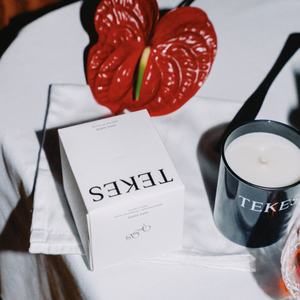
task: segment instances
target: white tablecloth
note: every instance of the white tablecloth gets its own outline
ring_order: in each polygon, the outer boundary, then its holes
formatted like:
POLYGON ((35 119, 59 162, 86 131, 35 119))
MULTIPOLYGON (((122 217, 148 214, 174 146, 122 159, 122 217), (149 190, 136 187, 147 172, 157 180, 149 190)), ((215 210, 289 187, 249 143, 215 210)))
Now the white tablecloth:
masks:
MULTIPOLYGON (((47 105, 49 84, 85 84, 82 55, 88 39, 80 23, 80 14, 81 1, 49 14, 24 28, 18 37, 1 59, 0 64, 0 142, 13 136, 17 137, 31 135, 42 129, 47 105)), ((84 299, 225 299, 258 299, 281 298, 279 260, 282 241, 273 246, 250 251, 257 259, 257 270, 254 274, 225 270, 218 270, 190 265, 163 265, 134 262, 95 272, 88 271, 82 257, 78 255, 65 255, 64 261, 74 277, 84 299)), ((242 104, 257 86, 269 70, 279 53, 288 34, 300 29, 299 15, 300 4, 297 0, 289 1, 227 1, 195 1, 194 4, 204 10, 214 25, 218 38, 218 51, 213 68, 206 82, 197 95, 198 99, 235 103, 237 107, 242 104)), ((18 223, 14 215, 30 206, 30 189, 23 189, 31 184, 15 181, 13 186, 8 174, 15 173, 0 159, 0 168, 1 234, 0 238, 1 292, 4 299, 43 299, 49 288, 45 281, 48 277, 41 270, 49 261, 48 257, 28 254, 28 237, 17 236, 12 238, 16 244, 7 242, 11 232, 7 229, 12 222, 18 223), (24 241, 22 251, 17 245, 24 241), (34 286, 41 287, 32 291, 34 286)), ((291 114, 298 106, 296 76, 299 59, 298 53, 287 65, 277 78, 268 94, 258 118, 268 118, 287 123, 291 114)), ((174 6, 174 2, 170 0, 158 1, 161 8, 174 6)), ((194 99, 183 108, 180 114, 186 114, 194 105, 194 99)), ((214 104, 203 116, 214 119, 214 104)), ((229 121, 234 114, 234 110, 223 118, 219 121, 229 121)), ((29 230, 28 222, 22 223, 29 230)), ((30 214, 23 217, 30 219, 30 214)), ((18 233, 17 228, 12 234, 18 233)))

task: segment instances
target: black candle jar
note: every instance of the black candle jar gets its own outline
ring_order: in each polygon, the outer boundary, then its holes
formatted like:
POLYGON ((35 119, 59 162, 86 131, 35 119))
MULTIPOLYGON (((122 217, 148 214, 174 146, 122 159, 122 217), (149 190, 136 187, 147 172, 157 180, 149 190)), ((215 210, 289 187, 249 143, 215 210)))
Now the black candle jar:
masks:
POLYGON ((258 132, 271 133, 285 138, 293 143, 300 149, 300 137, 299 132, 289 126, 278 122, 266 120, 259 120, 243 124, 229 133, 222 146, 221 153, 221 158, 216 196, 215 202, 214 215, 215 224, 222 234, 235 243, 248 247, 256 248, 270 245, 278 241, 285 233, 298 201, 300 190, 300 182, 299 180, 289 185, 278 187, 266 187, 251 183, 237 175, 232 169, 228 163, 225 154, 226 149, 235 139, 246 134, 258 132))

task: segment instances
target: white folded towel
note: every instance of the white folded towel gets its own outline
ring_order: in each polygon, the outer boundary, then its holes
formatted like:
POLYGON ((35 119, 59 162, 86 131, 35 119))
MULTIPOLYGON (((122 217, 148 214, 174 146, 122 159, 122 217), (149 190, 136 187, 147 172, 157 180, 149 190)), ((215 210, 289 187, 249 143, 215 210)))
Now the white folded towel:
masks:
MULTIPOLYGON (((166 148, 186 188, 184 235, 183 250, 141 260, 144 263, 165 263, 182 264, 245 271, 255 271, 255 259, 249 253, 246 248, 235 244, 228 240, 219 232, 214 223, 208 198, 199 164, 199 149, 205 151, 206 145, 201 138, 205 132, 217 125, 230 121, 241 106, 240 102, 201 98, 196 96, 177 111, 169 115, 152 118, 166 148)), ((34 196, 34 207, 31 231, 30 248, 30 253, 61 254, 83 254, 78 234, 63 191, 60 170, 59 152, 57 136, 57 128, 108 116, 112 113, 105 107, 98 105, 94 99, 87 85, 52 85, 50 90, 49 103, 49 108, 47 113, 45 143, 41 151, 34 196)), ((25 178, 34 178, 34 173, 36 162, 36 152, 38 145, 36 136, 29 135, 21 140, 8 138, 4 144, 4 155, 8 165, 14 174, 11 178, 17 178, 25 184, 30 185, 31 181, 25 178), (22 167, 24 160, 30 168, 22 167), (18 142, 23 148, 15 147, 18 142)), ((206 157, 202 162, 202 168, 207 161, 206 157)))

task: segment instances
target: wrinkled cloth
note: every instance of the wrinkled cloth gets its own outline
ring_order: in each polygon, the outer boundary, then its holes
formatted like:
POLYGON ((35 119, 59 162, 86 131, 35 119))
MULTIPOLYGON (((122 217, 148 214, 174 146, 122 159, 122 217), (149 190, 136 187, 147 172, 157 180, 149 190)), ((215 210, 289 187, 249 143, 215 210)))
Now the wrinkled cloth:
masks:
MULTIPOLYGON (((248 252, 246 248, 235 244, 227 239, 219 232, 214 223, 208 195, 209 189, 204 183, 203 177, 207 173, 216 171, 214 166, 210 171, 209 161, 212 153, 206 146, 206 140, 201 140, 202 136, 208 135, 207 143, 211 142, 209 138, 209 130, 220 125, 238 110, 240 103, 232 101, 226 101, 194 97, 181 109, 169 115, 151 118, 186 188, 185 204, 183 250, 155 257, 139 260, 150 263, 183 264, 246 271, 255 271, 254 258, 248 252)), ((87 85, 51 85, 44 137, 42 132, 21 139, 5 140, 5 150, 6 159, 11 165, 10 169, 15 170, 13 178, 17 178, 16 174, 22 177, 22 182, 26 184, 26 177, 32 178, 32 173, 37 162, 33 159, 29 162, 33 147, 37 146, 37 137, 40 136, 40 144, 44 141, 40 156, 34 194, 34 208, 31 228, 30 253, 61 254, 84 254, 81 245, 75 224, 63 191, 59 157, 57 129, 66 126, 110 116, 110 111, 105 107, 98 105, 94 99, 87 85), (22 145, 22 150, 15 153, 14 149, 21 149, 15 145, 21 141, 22 145), (23 164, 24 159, 27 163, 23 164)))

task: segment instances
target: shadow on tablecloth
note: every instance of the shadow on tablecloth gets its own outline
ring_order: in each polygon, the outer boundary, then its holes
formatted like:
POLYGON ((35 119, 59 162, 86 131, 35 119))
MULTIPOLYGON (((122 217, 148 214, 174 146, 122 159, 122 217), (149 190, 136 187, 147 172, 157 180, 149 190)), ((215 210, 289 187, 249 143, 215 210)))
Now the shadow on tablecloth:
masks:
MULTIPOLYGON (((33 255, 28 253, 30 233, 32 212, 33 210, 33 201, 31 196, 26 197, 22 187, 20 187, 21 198, 7 220, 5 227, 0 236, 0 252, 8 251, 21 252, 25 255, 30 255, 36 263, 28 269, 28 277, 23 279, 30 282, 32 277, 38 278, 40 285, 34 287, 36 292, 38 289, 42 299, 59 299, 63 300, 76 299, 80 300, 82 298, 74 278, 61 256, 57 255, 45 255, 41 254, 33 255)), ((24 266, 20 265, 17 266, 20 269, 27 266, 25 263, 24 266)), ((0 293, 1 291, 2 282, 0 277, 0 293)), ((13 270, 16 266, 10 266, 13 270)), ((24 269, 19 271, 23 273, 24 269)))

